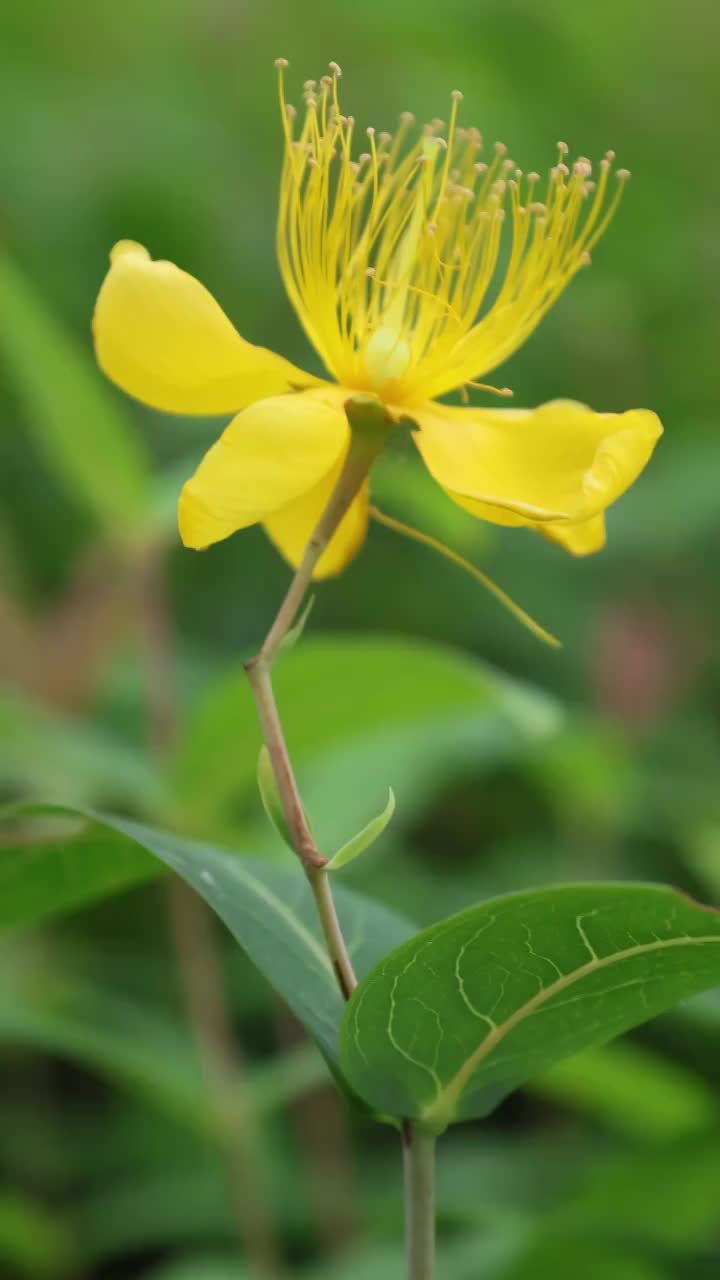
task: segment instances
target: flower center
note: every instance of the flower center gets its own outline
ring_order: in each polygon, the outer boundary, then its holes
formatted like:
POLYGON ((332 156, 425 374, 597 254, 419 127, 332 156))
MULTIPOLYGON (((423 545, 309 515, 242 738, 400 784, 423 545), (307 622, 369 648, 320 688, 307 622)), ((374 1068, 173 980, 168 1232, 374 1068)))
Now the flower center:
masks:
POLYGON ((382 325, 373 332, 364 351, 364 365, 373 390, 380 391, 386 383, 401 379, 409 367, 411 355, 410 345, 397 330, 389 325, 382 325))

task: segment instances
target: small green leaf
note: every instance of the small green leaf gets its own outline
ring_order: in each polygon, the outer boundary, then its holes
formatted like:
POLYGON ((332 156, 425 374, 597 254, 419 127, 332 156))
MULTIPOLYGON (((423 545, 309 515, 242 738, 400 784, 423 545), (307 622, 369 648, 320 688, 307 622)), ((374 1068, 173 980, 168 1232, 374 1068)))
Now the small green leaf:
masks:
POLYGON ((277 655, 279 656, 292 650, 301 638, 315 601, 315 596, 311 595, 304 606, 297 621, 287 632, 283 638, 278 648, 277 655))
POLYGON ((123 533, 145 519, 149 507, 151 480, 150 464, 134 423, 93 362, 89 339, 86 351, 63 328, 19 268, 5 255, 0 256, 0 353, 7 376, 13 380, 27 414, 28 424, 47 460, 75 498, 85 502, 109 533, 123 533))
POLYGON ((388 801, 382 813, 373 819, 335 854, 328 862, 326 870, 331 871, 336 870, 346 865, 355 859, 376 841, 382 834, 388 825, 394 813, 396 804, 394 791, 390 787, 388 801))
POLYGON ((382 961, 355 991, 346 1009, 341 1036, 341 1066, 352 1087, 377 1111, 409 1117, 437 1131, 454 1122, 488 1114, 507 1093, 560 1060, 611 1039, 694 994, 720 983, 720 914, 666 887, 628 884, 584 884, 524 892, 485 902, 422 931, 382 961))
MULTIPOLYGON (((123 863, 129 864, 129 884, 152 874, 153 860, 158 860, 184 878, 219 915, 249 957, 311 1033, 331 1063, 338 1064, 338 1035, 344 1004, 319 926, 314 899, 299 863, 277 865, 233 853, 120 818, 62 806, 14 806, 13 815, 70 818, 70 831, 53 841, 51 832, 46 832, 44 850, 36 839, 30 859, 24 833, 4 844, 0 866, 9 883, 10 895, 0 894, 3 922, 9 924, 41 917, 33 908, 33 862, 41 855, 46 913, 52 910, 52 895, 48 903, 47 882, 54 853, 59 860, 52 885, 62 899, 65 876, 69 874, 80 902, 83 898, 74 863, 77 855, 82 869, 90 851, 102 850, 101 864, 111 885, 113 873, 122 881, 123 863), (112 872, 119 861, 121 870, 112 872)), ((414 930, 404 918, 360 894, 339 886, 335 892, 336 904, 353 965, 360 976, 414 930)))
MULTIPOLYGON (((392 778, 404 818, 446 783, 448 772, 472 759, 474 768, 494 763, 556 733, 562 720, 558 704, 542 693, 450 648, 395 637, 313 635, 278 664, 274 676, 275 693, 286 722, 293 725, 292 754, 297 771, 304 771, 322 759, 323 794, 333 794, 324 783, 328 762, 338 762, 350 751, 367 748, 363 764, 363 795, 392 778), (388 758, 396 771, 387 774, 388 758)), ((175 787, 200 830, 236 812, 238 796, 253 800, 259 735, 250 731, 238 737, 237 725, 255 723, 252 693, 242 664, 236 664, 209 685, 189 719, 173 768, 175 787)), ((320 848, 338 848, 348 826, 320 833, 320 848)), ((318 809, 318 822, 332 821, 328 818, 318 809)))
POLYGON ((284 814, 269 752, 267 746, 263 744, 258 755, 257 776, 258 787, 264 810, 269 820, 287 846, 294 851, 292 839, 284 814))

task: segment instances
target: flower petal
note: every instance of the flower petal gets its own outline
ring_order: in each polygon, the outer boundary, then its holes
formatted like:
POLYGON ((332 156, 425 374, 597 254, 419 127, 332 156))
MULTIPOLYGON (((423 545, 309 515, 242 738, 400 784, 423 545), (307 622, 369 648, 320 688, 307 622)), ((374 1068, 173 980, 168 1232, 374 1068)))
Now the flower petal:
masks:
POLYGON ((112 251, 110 268, 98 295, 93 322, 97 359, 105 374, 126 392, 156 409, 185 414, 217 414, 234 412, 259 399, 319 384, 316 380, 271 351, 250 344, 241 337, 213 297, 195 278, 167 261, 153 261, 144 246, 123 240, 112 251))
POLYGON ((587 551, 599 547, 600 525, 592 522, 633 483, 646 464, 663 429, 655 413, 636 409, 622 414, 599 414, 573 401, 553 401, 534 410, 462 409, 431 403, 412 413, 420 428, 414 437, 428 469, 456 502, 479 517, 505 525, 543 525, 543 532, 581 555, 584 538, 587 551), (584 533, 577 532, 587 522, 584 533))
POLYGON ((341 393, 334 394, 321 390, 266 399, 255 403, 236 416, 202 460, 194 475, 184 484, 179 503, 179 526, 184 545, 201 549, 229 536, 236 530, 261 521, 314 490, 344 454, 349 438, 349 425, 340 405, 341 393))
MULTIPOLYGON (((332 471, 311 491, 265 521, 265 529, 272 541, 293 567, 299 565, 309 540, 328 501, 339 476, 343 462, 342 458, 332 471)), ((354 500, 318 562, 313 575, 314 580, 338 575, 361 548, 366 536, 368 521, 368 486, 367 481, 354 500)))
POLYGON ((555 522, 547 522, 535 525, 534 529, 551 541, 555 542, 574 555, 579 556, 589 555, 602 549, 606 543, 606 527, 604 514, 594 516, 589 520, 574 524, 555 522))

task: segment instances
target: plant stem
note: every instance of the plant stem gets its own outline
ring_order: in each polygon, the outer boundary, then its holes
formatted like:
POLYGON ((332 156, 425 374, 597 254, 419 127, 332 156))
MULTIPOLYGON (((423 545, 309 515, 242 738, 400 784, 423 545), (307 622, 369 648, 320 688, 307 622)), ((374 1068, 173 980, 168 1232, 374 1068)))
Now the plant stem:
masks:
POLYGON ((434 1174, 435 1137, 424 1133, 407 1121, 403 1125, 404 1191, 405 1197, 405 1224, 407 1280, 433 1280, 435 1272, 435 1229, 434 1174))
MULTIPOLYGON (((259 653, 245 664, 254 697, 263 737, 269 754, 282 807, 294 847, 310 883, 329 954, 342 995, 347 1000, 358 985, 339 923, 326 866, 328 862, 317 846, 309 828, 291 762, 272 685, 271 666, 298 613, 320 557, 364 483, 373 462, 384 446, 388 421, 371 397, 347 402, 346 409, 351 428, 351 441, 340 477, 307 546, 301 562, 259 653)), ((408 1280, 432 1280, 434 1269, 434 1140, 415 1130, 407 1121, 403 1129, 408 1280)))
POLYGON ((299 610, 319 559, 365 481, 371 466, 384 444, 384 437, 378 432, 353 431, 347 455, 336 485, 312 535, 285 597, 258 654, 247 662, 245 666, 253 693, 262 733, 270 758, 282 807, 295 850, 310 882, 327 947, 341 992, 347 1000, 357 983, 340 927, 326 870, 327 860, 319 850, 310 830, 296 781, 272 685, 271 670, 272 664, 299 610))

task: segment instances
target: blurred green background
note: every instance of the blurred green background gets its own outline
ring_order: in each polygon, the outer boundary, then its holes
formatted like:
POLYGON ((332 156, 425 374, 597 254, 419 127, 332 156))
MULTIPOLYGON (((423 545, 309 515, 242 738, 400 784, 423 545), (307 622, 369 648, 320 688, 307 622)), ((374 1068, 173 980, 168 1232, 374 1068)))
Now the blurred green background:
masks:
MULTIPOLYGON (((523 169, 549 167, 558 137, 592 158, 612 146, 633 177, 619 214, 581 275, 499 376, 522 406, 570 396, 599 409, 654 408, 667 431, 647 472, 609 516, 609 548, 580 562, 532 535, 481 525, 451 506, 403 449, 383 462, 375 481, 378 505, 448 541, 483 568, 565 643, 560 653, 542 647, 457 569, 377 526, 344 578, 321 587, 304 644, 288 661, 283 697, 305 791, 322 838, 339 842, 381 807, 392 783, 399 811, 383 844, 348 879, 424 923, 488 894, 562 878, 633 877, 671 881, 710 901, 720 892, 718 489, 720 453, 715 376, 720 312, 719 175, 713 161, 720 100, 718 8, 707 0, 607 0, 599 7, 558 0, 347 0, 147 0, 6 1, 0 21, 0 579, 0 794, 94 803, 250 852, 282 857, 261 824, 252 778, 258 739, 239 664, 265 634, 289 573, 260 530, 245 531, 201 556, 181 550, 173 527, 175 494, 222 423, 155 415, 104 384, 92 361, 89 321, 112 243, 132 237, 201 278, 247 337, 319 372, 282 290, 273 249, 281 145, 273 58, 287 56, 290 100, 334 58, 343 66, 343 103, 362 123, 391 128, 401 110, 444 116, 452 88, 463 89, 465 121, 504 141, 523 169)), ((167 885, 141 887, 111 899, 88 887, 69 913, 32 928, 42 911, 27 903, 26 925, 0 934, 0 1272, 13 1278, 219 1280, 263 1274, 226 1175, 235 1138, 214 1132, 187 1018, 187 936, 207 952, 207 922, 167 885)), ((442 1279, 586 1276, 622 1280, 715 1276, 720 1258, 720 1005, 708 997, 510 1099, 490 1122, 453 1133, 441 1161, 440 1212, 442 1279)), ((333 1101, 316 1058, 234 946, 212 930, 226 989, 226 1017, 256 1095, 257 1191, 287 1273, 338 1280, 402 1274, 395 1141, 333 1101)))

